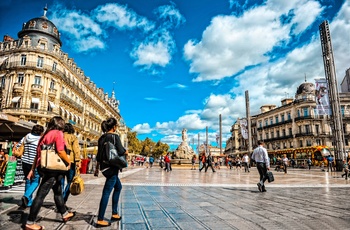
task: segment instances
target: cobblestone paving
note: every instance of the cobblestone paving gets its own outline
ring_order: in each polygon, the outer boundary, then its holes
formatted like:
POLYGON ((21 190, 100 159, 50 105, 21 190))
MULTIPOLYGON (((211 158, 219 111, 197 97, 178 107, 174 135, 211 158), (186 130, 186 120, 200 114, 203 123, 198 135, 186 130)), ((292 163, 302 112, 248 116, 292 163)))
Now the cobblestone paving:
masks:
MULTIPOLYGON (((128 169, 120 175, 123 186, 120 202, 120 213, 123 219, 118 222, 113 222, 111 226, 104 229, 195 229, 299 229, 350 229, 350 183, 340 176, 342 172, 330 173, 322 172, 318 169, 310 170, 290 170, 287 175, 280 172, 274 172, 276 182, 265 185, 268 191, 261 194, 257 189, 258 173, 254 167, 249 174, 242 171, 222 169, 214 173, 175 167, 172 172, 167 173, 158 168, 146 169, 137 167, 128 169)), ((104 182, 103 176, 96 178, 89 174, 84 176, 86 188, 82 195, 69 197, 68 205, 77 211, 77 215, 70 221, 64 224, 55 210, 52 193, 48 195, 39 215, 39 223, 49 229, 61 229, 65 230, 78 229, 95 229, 94 225, 104 182)), ((17 210, 17 205, 20 201, 21 193, 17 191, 10 191, 6 193, 0 193, 1 204, 0 209, 0 229, 21 229, 21 224, 25 222, 29 210, 21 211, 17 210)), ((111 209, 111 200, 106 213, 106 219, 110 219, 111 209)))

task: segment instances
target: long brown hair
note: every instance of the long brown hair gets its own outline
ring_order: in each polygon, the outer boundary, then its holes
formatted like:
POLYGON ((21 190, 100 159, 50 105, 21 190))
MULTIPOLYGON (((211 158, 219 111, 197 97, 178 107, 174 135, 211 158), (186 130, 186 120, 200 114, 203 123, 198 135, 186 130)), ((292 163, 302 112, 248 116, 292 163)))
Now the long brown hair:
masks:
POLYGON ((42 136, 39 141, 39 144, 41 141, 48 132, 52 130, 58 130, 63 131, 65 126, 65 122, 63 118, 59 116, 53 116, 55 117, 51 118, 47 125, 47 128, 42 136))

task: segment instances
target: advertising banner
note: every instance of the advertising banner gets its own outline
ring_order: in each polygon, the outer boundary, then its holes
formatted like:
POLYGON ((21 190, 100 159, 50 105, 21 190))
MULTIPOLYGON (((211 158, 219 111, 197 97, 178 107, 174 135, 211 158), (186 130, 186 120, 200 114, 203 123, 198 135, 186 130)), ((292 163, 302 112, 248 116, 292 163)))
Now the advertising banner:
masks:
POLYGON ((12 144, 10 144, 9 158, 6 169, 5 177, 4 182, 4 186, 10 186, 14 184, 15 176, 16 172, 16 168, 17 162, 16 157, 12 156, 12 144))
POLYGON ((331 114, 331 110, 329 102, 328 88, 328 84, 326 79, 315 79, 316 91, 315 90, 316 94, 315 96, 316 98, 316 111, 315 111, 317 115, 329 115, 331 114))

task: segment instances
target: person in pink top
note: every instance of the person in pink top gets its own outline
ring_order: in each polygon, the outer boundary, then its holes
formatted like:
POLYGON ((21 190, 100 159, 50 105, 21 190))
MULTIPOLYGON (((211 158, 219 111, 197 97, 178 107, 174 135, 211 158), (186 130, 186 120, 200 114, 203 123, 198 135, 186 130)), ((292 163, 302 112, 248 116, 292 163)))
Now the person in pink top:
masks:
POLYGON ((70 160, 65 151, 65 142, 63 136, 63 131, 65 124, 64 120, 60 116, 55 116, 48 121, 48 126, 42 137, 40 139, 38 143, 37 152, 32 168, 27 177, 30 180, 34 175, 35 168, 38 168, 39 173, 42 174, 42 179, 38 190, 35 198, 30 209, 29 215, 25 226, 25 230, 39 230, 45 228, 35 223, 35 221, 45 198, 52 188, 54 195, 54 199, 58 212, 60 212, 62 216, 63 221, 65 222, 69 220, 76 214, 72 212, 68 212, 64 204, 64 201, 62 193, 61 181, 64 176, 64 172, 49 172, 47 171, 43 172, 40 170, 40 166, 41 150, 43 145, 47 145, 55 143, 57 153, 66 165, 70 167, 70 160))

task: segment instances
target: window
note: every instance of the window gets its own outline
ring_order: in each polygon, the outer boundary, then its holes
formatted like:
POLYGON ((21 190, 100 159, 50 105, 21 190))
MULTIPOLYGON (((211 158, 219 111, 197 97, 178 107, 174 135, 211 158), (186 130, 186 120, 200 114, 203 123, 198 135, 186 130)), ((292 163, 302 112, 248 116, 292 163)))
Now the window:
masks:
POLYGON ((283 113, 281 116, 281 121, 284 122, 285 121, 285 117, 283 113))
POLYGON ((273 123, 273 118, 270 118, 270 125, 274 124, 273 123))
POLYGON ((319 125, 315 125, 315 128, 316 134, 319 134, 319 125))
POLYGON ((291 121, 291 115, 290 111, 287 115, 289 121, 290 119, 291 121))
POLYGON ((308 109, 309 108, 305 108, 303 109, 304 115, 304 117, 308 117, 309 116, 308 109))
POLYGON ((276 125, 279 121, 278 116, 275 116, 275 119, 276 125))
POLYGON ((32 98, 31 104, 30 107, 32 109, 38 109, 39 107, 39 101, 40 103, 39 98, 32 98))
POLYGON ((270 134, 266 133, 266 139, 269 139, 269 135, 270 134))
POLYGON ((262 121, 259 121, 259 128, 262 128, 262 121))
POLYGON ((268 126, 268 120, 266 118, 265 122, 265 126, 268 126))
POLYGON ((280 133, 278 129, 276 133, 277 137, 278 139, 280 137, 280 133))
POLYGON ((320 139, 316 139, 316 143, 317 145, 321 145, 321 140, 320 139))
POLYGON ((22 97, 14 97, 12 100, 12 104, 13 108, 20 108, 21 98, 22 97))
POLYGON ((21 55, 21 65, 26 65, 26 55, 21 55))
POLYGON ((5 88, 5 77, 1 77, 0 80, 0 88, 3 88, 1 89, 5 88))
POLYGON ((43 60, 44 62, 43 57, 40 57, 39 55, 37 62, 37 67, 38 67, 42 68, 43 66, 43 60))
POLYGON ((310 126, 311 125, 305 125, 305 129, 306 133, 307 134, 311 133, 310 126))
POLYGON ((25 74, 21 73, 19 75, 18 73, 17 82, 18 83, 19 83, 23 84, 24 82, 24 75, 25 74))
POLYGON ((300 110, 297 110, 297 116, 299 119, 300 115, 300 110))
POLYGON ((52 67, 52 71, 56 71, 57 65, 57 64, 58 63, 54 62, 52 67))
POLYGON ((299 142, 299 147, 303 147, 303 143, 301 139, 299 142))
POLYGON ((271 132, 271 138, 274 138, 274 132, 271 132))
POLYGON ((55 81, 52 80, 50 83, 50 89, 54 89, 55 87, 55 81))
POLYGON ((286 130, 284 129, 283 128, 282 133, 283 137, 287 136, 286 135, 286 130))
POLYGON ((40 85, 41 81, 41 77, 39 76, 35 76, 34 80, 34 84, 40 85))
POLYGON ((292 135, 292 128, 289 128, 289 135, 292 135))
POLYGON ((306 142, 307 147, 308 146, 312 146, 312 141, 308 139, 306 142))
POLYGON ((302 127, 300 126, 298 126, 299 134, 303 133, 302 132, 302 127))
POLYGON ((40 43, 40 48, 43 50, 45 50, 45 43, 40 43))

